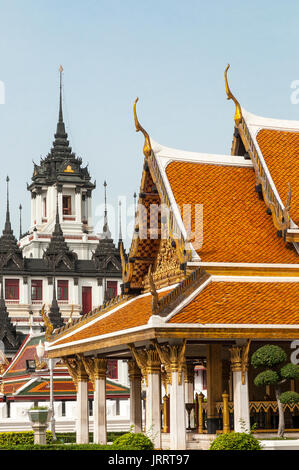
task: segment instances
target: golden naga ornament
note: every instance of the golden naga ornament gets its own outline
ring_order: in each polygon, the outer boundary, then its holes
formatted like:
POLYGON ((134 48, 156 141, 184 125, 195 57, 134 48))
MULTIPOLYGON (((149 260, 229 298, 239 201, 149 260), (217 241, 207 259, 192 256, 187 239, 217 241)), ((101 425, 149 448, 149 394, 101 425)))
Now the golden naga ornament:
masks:
POLYGON ((48 316, 45 311, 45 305, 43 305, 41 311, 41 315, 46 329, 45 332, 45 339, 48 340, 50 339, 54 328, 48 316))
POLYGON ((236 107, 234 119, 237 125, 241 122, 242 118, 242 112, 241 107, 238 101, 233 94, 232 94, 228 84, 227 76, 227 72, 230 66, 229 63, 226 68, 224 73, 225 85, 227 97, 228 100, 232 99, 234 102, 236 107))
POLYGON ((73 318, 74 306, 72 303, 72 309, 70 315, 70 316, 67 323, 71 325, 73 324, 73 318))
POLYGON ((138 96, 134 102, 133 108, 136 131, 137 132, 141 131, 143 134, 145 138, 145 144, 144 142, 143 152, 146 158, 150 156, 152 151, 150 139, 149 135, 140 124, 138 119, 136 109, 136 105, 139 99, 138 96))
POLYGON ((159 303, 157 291, 155 285, 152 274, 152 265, 150 265, 148 273, 148 279, 150 288, 150 292, 152 296, 152 314, 157 314, 158 312, 159 307, 159 303))

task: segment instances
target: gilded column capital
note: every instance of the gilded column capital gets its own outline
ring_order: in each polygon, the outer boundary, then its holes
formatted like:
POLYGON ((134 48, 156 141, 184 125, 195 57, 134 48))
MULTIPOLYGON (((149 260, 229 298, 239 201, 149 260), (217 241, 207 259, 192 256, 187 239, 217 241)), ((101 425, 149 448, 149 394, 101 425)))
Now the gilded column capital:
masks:
POLYGON ((251 340, 247 340, 247 341, 246 345, 238 346, 237 345, 233 346, 229 349, 230 353, 231 369, 234 372, 242 372, 242 383, 244 386, 245 382, 245 373, 248 369, 248 359, 251 340))
POLYGON ((88 381, 89 378, 87 374, 81 357, 77 356, 75 357, 69 357, 63 358, 62 362, 65 364, 71 377, 72 377, 76 390, 77 392, 78 388, 78 382, 83 381, 88 381))
POLYGON ((98 379, 106 379, 108 359, 104 358, 90 357, 86 357, 82 356, 82 361, 86 372, 93 385, 93 389, 95 390, 95 381, 98 379))
POLYGON ((137 350, 133 344, 128 344, 130 350, 137 364, 141 371, 142 376, 145 378, 147 385, 148 381, 148 374, 157 374, 161 372, 161 364, 159 356, 155 349, 143 349, 137 350))
POLYGON ((184 379, 186 383, 190 383, 193 384, 194 382, 194 363, 192 362, 186 362, 184 365, 184 379))
POLYGON ((128 363, 128 374, 130 379, 140 379, 141 381, 142 376, 141 371, 136 361, 137 360, 129 360, 128 363))
POLYGON ((182 344, 174 345, 166 345, 160 346, 156 341, 154 344, 157 352, 159 356, 161 362, 164 366, 169 378, 168 378, 170 385, 172 382, 172 373, 177 372, 179 373, 179 384, 183 383, 182 382, 182 373, 184 370, 185 365, 185 361, 186 339, 182 344))
POLYGON ((106 379, 107 374, 108 360, 107 358, 95 358, 94 361, 94 374, 95 380, 98 379, 106 379))

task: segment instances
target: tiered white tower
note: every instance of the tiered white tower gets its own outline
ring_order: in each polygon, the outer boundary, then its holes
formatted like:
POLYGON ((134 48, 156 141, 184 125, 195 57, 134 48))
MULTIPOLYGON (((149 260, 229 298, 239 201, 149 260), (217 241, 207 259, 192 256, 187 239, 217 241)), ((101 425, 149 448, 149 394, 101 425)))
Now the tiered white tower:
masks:
POLYGON ((70 248, 77 253, 79 259, 91 259, 92 253, 96 248, 99 237, 93 233, 92 218, 92 192, 95 187, 95 183, 91 183, 91 179, 87 166, 82 168, 82 160, 73 153, 68 140, 63 119, 62 104, 62 67, 60 67, 60 76, 59 118, 52 148, 48 156, 40 161, 40 165, 34 164, 34 170, 31 184, 27 186, 31 194, 31 222, 29 232, 20 239, 20 246, 23 250, 23 256, 27 258, 41 258, 50 241, 55 224, 57 200, 58 204, 59 218, 65 238, 70 248))

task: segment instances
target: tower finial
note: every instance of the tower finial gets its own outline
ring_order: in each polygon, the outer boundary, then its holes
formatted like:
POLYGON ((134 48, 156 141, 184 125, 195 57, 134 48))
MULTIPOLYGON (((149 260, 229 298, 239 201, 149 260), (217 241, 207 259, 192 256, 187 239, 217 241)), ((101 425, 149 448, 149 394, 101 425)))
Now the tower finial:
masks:
POLYGON ((19 236, 21 240, 22 237, 22 206, 20 203, 19 207, 20 215, 20 234, 19 236))
POLYGON ((112 238, 111 237, 111 233, 108 226, 107 207, 107 183, 105 179, 103 186, 104 186, 104 201, 105 205, 104 214, 104 219, 103 232, 102 237, 108 239, 112 238))
POLYGON ((10 233, 11 231, 10 215, 9 202, 9 180, 10 182, 9 176, 6 177, 7 189, 7 205, 6 214, 5 231, 6 233, 10 233))
POLYGON ((228 83, 227 76, 227 72, 230 66, 229 63, 226 68, 224 73, 225 85, 227 97, 228 100, 232 99, 234 102, 236 107, 234 119, 237 125, 239 124, 242 119, 242 112, 241 107, 238 101, 235 97, 231 92, 228 83))
POLYGON ((59 114, 57 126, 57 130, 55 136, 55 138, 66 139, 67 136, 65 131, 65 127, 63 119, 62 100, 62 76, 63 68, 60 64, 59 71, 60 76, 59 81, 59 114))
POLYGON ((60 76, 60 91, 59 108, 59 122, 63 122, 62 102, 62 76, 63 68, 61 64, 59 68, 60 76))
POLYGON ((119 245, 122 240, 122 233, 121 218, 122 214, 121 213, 121 200, 119 200, 119 245))

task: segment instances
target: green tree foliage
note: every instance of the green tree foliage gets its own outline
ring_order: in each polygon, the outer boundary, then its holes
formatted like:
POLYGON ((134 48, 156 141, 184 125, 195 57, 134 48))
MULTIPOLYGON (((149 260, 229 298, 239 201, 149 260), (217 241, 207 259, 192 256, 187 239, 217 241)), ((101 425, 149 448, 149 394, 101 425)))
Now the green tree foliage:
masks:
POLYGON ((293 404, 299 402, 299 394, 295 392, 287 392, 281 393, 281 385, 292 379, 299 379, 299 365, 291 363, 284 364, 287 360, 287 356, 284 350, 280 346, 268 344, 261 347, 251 355, 251 364, 256 368, 262 367, 267 369, 262 371, 255 377, 254 382, 255 386, 260 386, 273 385, 275 389, 275 394, 278 405, 279 419, 278 434, 281 438, 284 433, 284 417, 283 404, 293 404))
POLYGON ((256 368, 261 366, 264 367, 269 367, 271 368, 284 362, 287 360, 287 356, 285 352, 280 346, 274 345, 269 344, 261 347, 256 351, 253 354, 251 358, 251 364, 256 368))

